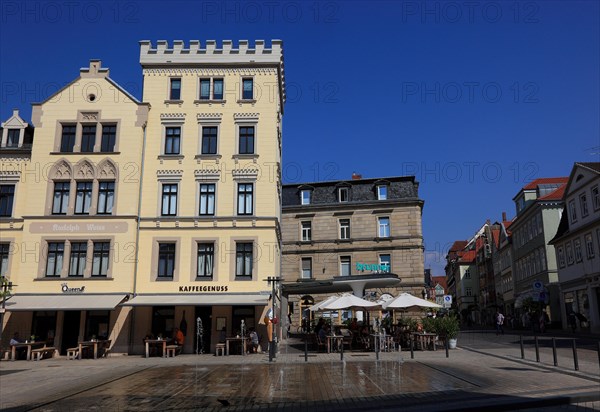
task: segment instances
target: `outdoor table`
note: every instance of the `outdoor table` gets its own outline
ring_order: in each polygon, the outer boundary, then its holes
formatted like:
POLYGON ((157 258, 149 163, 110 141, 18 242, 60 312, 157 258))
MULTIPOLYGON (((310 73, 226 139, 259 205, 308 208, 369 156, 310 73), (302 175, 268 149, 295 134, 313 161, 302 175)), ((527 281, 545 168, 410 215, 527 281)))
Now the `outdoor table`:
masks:
POLYGON ((234 337, 226 338, 226 354, 228 357, 229 353, 229 348, 230 342, 239 342, 241 343, 241 347, 242 355, 246 355, 246 338, 237 336, 239 337, 234 337))
POLYGON ((162 357, 166 357, 167 355, 166 347, 167 345, 167 339, 145 339, 145 357, 148 358, 149 356, 149 346, 151 345, 162 346, 162 357))
POLYGON ((423 350, 428 347, 431 346, 434 351, 436 350, 435 339, 438 336, 434 333, 427 333, 413 332, 412 334, 414 339, 418 344, 422 351, 423 350))
POLYGON ((36 346, 42 347, 44 346, 46 342, 44 341, 40 341, 36 342, 29 342, 19 343, 15 345, 10 345, 12 346, 11 351, 11 360, 14 361, 16 360, 16 349, 20 347, 26 347, 27 351, 26 360, 30 360, 32 359, 31 355, 33 347, 36 346))
POLYGON ((83 348, 86 347, 93 347, 93 359, 97 359, 98 357, 98 345, 100 344, 104 345, 105 341, 106 340, 102 340, 95 339, 88 341, 82 341, 78 342, 79 350, 78 359, 81 360, 82 358, 83 348))
POLYGON ((332 341, 335 340, 338 344, 338 348, 339 346, 339 345, 343 344, 343 340, 344 336, 342 335, 327 335, 327 353, 331 353, 332 341))

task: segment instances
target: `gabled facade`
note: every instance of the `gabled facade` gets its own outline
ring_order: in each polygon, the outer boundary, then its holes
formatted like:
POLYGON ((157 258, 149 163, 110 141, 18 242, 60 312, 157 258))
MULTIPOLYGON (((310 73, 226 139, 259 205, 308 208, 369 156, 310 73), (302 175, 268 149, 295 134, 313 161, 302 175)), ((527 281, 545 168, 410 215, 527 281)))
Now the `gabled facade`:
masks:
POLYGON ((576 327, 596 333, 600 332, 600 163, 575 163, 565 188, 563 197, 564 207, 561 220, 555 235, 551 242, 556 253, 556 264, 558 268, 558 280, 560 287, 560 306, 563 322, 563 328, 570 328, 573 318, 571 314, 575 314, 577 319, 576 327))
POLYGON ((506 219, 506 213, 502 213, 498 242, 498 247, 494 249, 493 256, 495 285, 497 297, 497 303, 502 312, 506 316, 514 316, 514 285, 512 273, 512 233, 510 229, 512 221, 506 219))
MULTIPOLYGON (((561 321, 560 295, 558 285, 558 274, 554 249, 548 243, 556 233, 563 209, 563 191, 568 179, 564 177, 557 178, 541 178, 533 181, 521 189, 514 199, 517 214, 511 224, 513 252, 513 271, 515 302, 515 311, 518 319, 524 311, 523 303, 526 299, 531 298, 540 304, 553 324, 559 325, 561 321)), ((541 314, 537 313, 531 319, 538 319, 541 314)))
MULTIPOLYGON (((25 162, 16 191, 19 222, 8 222, 10 230, 2 230, 2 242, 9 243, 13 252, 8 262, 10 278, 16 286, 10 299, 6 303, 4 342, 17 330, 22 336, 35 335, 56 347, 64 354, 67 348, 76 346, 77 342, 94 336, 110 338, 116 351, 127 352, 129 340, 128 308, 116 307, 134 291, 136 260, 136 233, 143 134, 150 106, 136 100, 109 77, 109 71, 97 60, 91 60, 89 67, 81 68, 79 77, 42 103, 33 103, 32 122, 35 127, 35 144, 31 148, 31 162, 25 162)), ((27 144, 27 126, 21 128, 24 133, 18 144, 27 144)), ((12 124, 12 120, 4 124, 5 131, 12 124)))

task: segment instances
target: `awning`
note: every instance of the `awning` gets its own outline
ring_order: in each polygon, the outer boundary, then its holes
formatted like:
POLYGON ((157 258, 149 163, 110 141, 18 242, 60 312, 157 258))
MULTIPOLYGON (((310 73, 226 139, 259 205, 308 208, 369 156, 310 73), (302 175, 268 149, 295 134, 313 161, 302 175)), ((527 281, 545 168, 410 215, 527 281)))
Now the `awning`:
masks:
POLYGON ((80 294, 63 294, 59 295, 14 295, 6 301, 5 306, 7 311, 38 311, 45 310, 49 311, 64 310, 112 310, 127 296, 126 294, 104 295, 80 294))
POLYGON ((256 294, 163 294, 157 294, 155 295, 138 295, 123 304, 125 306, 160 306, 183 305, 193 306, 224 305, 266 305, 268 300, 268 295, 256 294))

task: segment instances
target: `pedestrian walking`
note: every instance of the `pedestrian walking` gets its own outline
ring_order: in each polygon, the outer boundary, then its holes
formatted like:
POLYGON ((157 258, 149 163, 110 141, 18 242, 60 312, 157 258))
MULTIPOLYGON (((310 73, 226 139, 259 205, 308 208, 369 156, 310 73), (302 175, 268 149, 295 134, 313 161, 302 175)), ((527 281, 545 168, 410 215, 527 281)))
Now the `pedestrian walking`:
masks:
POLYGON ((496 335, 500 334, 498 333, 504 334, 503 325, 504 321, 504 317, 502 313, 498 310, 497 309, 495 316, 496 331, 496 335))

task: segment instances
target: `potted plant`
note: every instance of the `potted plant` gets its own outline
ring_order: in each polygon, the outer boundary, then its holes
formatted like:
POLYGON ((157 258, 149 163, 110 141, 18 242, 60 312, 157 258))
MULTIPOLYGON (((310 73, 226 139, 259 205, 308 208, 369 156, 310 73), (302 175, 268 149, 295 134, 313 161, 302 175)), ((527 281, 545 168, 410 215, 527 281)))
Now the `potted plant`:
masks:
POLYGON ((454 316, 445 316, 443 317, 435 318, 435 332, 441 336, 445 336, 448 340, 449 347, 452 349, 456 348, 457 338, 460 331, 460 324, 458 319, 454 316))

